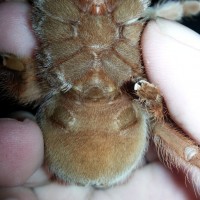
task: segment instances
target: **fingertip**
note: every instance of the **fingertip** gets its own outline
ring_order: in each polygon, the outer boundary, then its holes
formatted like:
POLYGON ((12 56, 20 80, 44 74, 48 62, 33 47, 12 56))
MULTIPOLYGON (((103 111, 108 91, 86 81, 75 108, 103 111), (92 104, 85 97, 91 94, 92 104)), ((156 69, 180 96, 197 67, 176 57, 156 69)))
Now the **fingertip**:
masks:
POLYGON ((172 117, 179 125, 195 139, 200 142, 200 137, 199 133, 200 125, 200 121, 199 117, 200 111, 200 103, 199 105, 200 97, 200 81, 199 77, 200 71, 199 65, 200 49, 200 38, 198 34, 191 30, 177 23, 159 19, 159 20, 150 22, 145 29, 142 38, 142 43, 143 57, 146 71, 150 80, 160 88, 161 92, 165 99, 167 106, 172 117))
POLYGON ((40 167, 43 161, 43 140, 41 132, 39 128, 36 123, 32 121, 27 119, 22 122, 12 119, 0 119, 0 144, 1 142, 0 149, 0 186, 14 186, 22 184, 40 167))
POLYGON ((0 52, 3 52, 12 53, 19 56, 24 57, 31 56, 35 47, 36 47, 36 40, 32 31, 30 19, 31 10, 30 6, 26 3, 22 2, 5 2, 0 4, 0 52))

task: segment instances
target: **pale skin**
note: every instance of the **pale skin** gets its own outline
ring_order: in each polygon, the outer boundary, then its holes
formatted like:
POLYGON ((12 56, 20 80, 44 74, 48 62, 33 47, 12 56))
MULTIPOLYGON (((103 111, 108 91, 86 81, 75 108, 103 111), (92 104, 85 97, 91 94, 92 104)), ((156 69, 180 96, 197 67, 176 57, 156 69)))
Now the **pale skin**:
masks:
MULTIPOLYGON (((0 199, 9 198, 36 200, 55 200, 67 199, 80 200, 85 200, 89 199, 96 200, 100 199, 109 200, 121 199, 125 200, 134 199, 146 200, 151 199, 159 200, 160 199, 193 200, 196 198, 188 182, 186 189, 184 177, 181 173, 177 174, 175 168, 173 174, 158 161, 155 152, 151 151, 147 158, 149 163, 137 170, 126 184, 106 190, 96 190, 92 188, 73 186, 62 186, 54 182, 50 182, 42 166, 43 158, 43 145, 42 134, 36 123, 30 120, 25 120, 22 122, 12 119, 1 119, 0 124, 0 199), (34 190, 29 189, 32 185, 34 190)), ((200 107, 199 103, 200 97, 200 91, 199 87, 200 81, 199 76, 200 70, 199 66, 200 46, 200 39, 199 35, 188 29, 176 23, 162 20, 158 20, 149 23, 145 29, 142 39, 143 56, 146 69, 149 79, 161 89, 161 92, 165 98, 169 111, 172 117, 184 130, 189 135, 200 145, 200 137, 199 132, 200 128, 199 113, 200 107)), ((31 56, 34 48, 36 47, 36 41, 28 25, 28 18, 29 8, 24 4, 16 4, 6 5, 0 4, 0 51, 15 53, 20 56, 31 56)))

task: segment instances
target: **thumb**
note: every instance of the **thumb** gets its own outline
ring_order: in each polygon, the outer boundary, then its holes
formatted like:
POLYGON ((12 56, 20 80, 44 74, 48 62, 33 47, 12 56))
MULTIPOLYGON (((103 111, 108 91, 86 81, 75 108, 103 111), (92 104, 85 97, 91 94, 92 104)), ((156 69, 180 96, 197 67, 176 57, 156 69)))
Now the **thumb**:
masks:
POLYGON ((33 50, 36 46, 36 40, 31 29, 30 19, 31 17, 31 8, 27 3, 19 2, 5 2, 0 4, 0 52, 6 52, 14 54, 20 56, 24 57, 31 56, 33 52, 33 50))
POLYGON ((27 180, 41 165, 43 161, 43 140, 41 132, 39 128, 36 123, 30 120, 26 119, 23 121, 19 121, 12 119, 8 119, 0 119, 0 186, 14 186, 24 184, 27 180))
POLYGON ((184 129, 189 135, 200 143, 200 116, 200 80, 199 76, 200 72, 200 65, 199 61, 200 55, 200 36, 193 31, 175 22, 171 22, 163 19, 158 19, 158 20, 150 22, 145 29, 142 39, 142 45, 144 62, 149 79, 156 85, 159 87, 168 107, 170 114, 176 123, 184 129))

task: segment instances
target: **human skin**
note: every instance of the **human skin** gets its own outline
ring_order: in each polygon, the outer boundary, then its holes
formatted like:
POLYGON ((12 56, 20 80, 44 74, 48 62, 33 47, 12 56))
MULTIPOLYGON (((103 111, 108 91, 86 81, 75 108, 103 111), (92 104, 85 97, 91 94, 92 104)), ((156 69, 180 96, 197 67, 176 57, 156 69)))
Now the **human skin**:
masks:
MULTIPOLYGON (((42 134, 39 128, 35 122, 28 119, 22 121, 18 121, 14 119, 0 119, 0 199, 13 198, 21 200, 29 199, 30 200, 59 200, 63 199, 84 200, 90 199, 93 200, 112 200, 121 199, 125 200, 134 199, 146 200, 150 199, 159 200, 159 199, 166 200, 170 199, 175 200, 193 200, 196 198, 188 183, 186 189, 184 178, 181 173, 176 173, 176 169, 173 174, 162 164, 158 160, 154 151, 150 151, 147 157, 148 163, 134 173, 126 184, 105 190, 96 190, 92 188, 69 185, 60 185, 49 180, 47 175, 42 167, 43 157, 43 143, 42 134)), ((169 22, 165 20, 157 20, 148 23, 143 34, 141 43, 144 62, 146 71, 151 82, 158 86, 166 101, 167 106, 171 116, 178 125, 183 128, 186 133, 200 144, 200 136, 198 133, 200 129, 200 121, 198 115, 199 110, 200 90, 199 86, 200 81, 198 76, 200 72, 199 64, 200 48, 200 38, 198 34, 174 22, 169 22)), ((33 50, 38 46, 30 27, 30 9, 28 5, 23 3, 1 3, 0 8, 0 52, 8 52, 13 53, 19 56, 32 56, 33 50)))

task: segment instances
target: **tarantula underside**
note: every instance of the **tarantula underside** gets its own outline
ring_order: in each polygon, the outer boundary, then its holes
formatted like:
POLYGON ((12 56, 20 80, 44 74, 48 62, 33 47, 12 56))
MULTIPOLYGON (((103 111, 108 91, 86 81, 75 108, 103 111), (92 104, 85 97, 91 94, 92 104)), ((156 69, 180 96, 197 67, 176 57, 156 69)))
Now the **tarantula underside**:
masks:
POLYGON ((160 17, 173 20, 178 20, 185 16, 196 15, 200 10, 200 3, 196 1, 170 2, 153 7, 149 7, 149 0, 74 0, 34 0, 33 5, 33 13, 32 18, 33 30, 41 46, 37 50, 35 58, 19 58, 7 53, 2 53, 1 77, 2 85, 6 86, 6 92, 24 104, 35 102, 39 107, 36 117, 43 132, 45 144, 45 161, 51 172, 63 181, 98 187, 108 187, 124 181, 140 164, 148 147, 148 142, 151 138, 160 154, 161 160, 181 167, 188 170, 193 167, 200 167, 200 154, 199 147, 190 139, 175 129, 164 115, 162 98, 157 87, 148 82, 141 60, 140 45, 140 38, 145 25, 148 20, 160 17))

